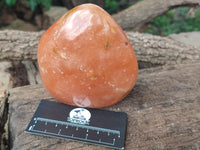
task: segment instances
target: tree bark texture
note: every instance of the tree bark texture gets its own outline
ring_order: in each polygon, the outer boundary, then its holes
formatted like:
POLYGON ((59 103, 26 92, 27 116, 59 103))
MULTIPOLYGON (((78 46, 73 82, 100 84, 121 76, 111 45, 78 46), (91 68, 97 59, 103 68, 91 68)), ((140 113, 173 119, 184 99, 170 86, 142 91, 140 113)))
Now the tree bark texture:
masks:
POLYGON ((144 0, 140 2, 139 2, 136 4, 123 11, 122 11, 117 14, 113 15, 113 17, 124 30, 137 30, 141 27, 147 23, 151 20, 163 14, 169 10, 176 7, 183 6, 200 6, 200 0, 144 0))
POLYGON ((33 61, 11 61, 13 62, 7 61, 0 61, 0 88, 4 89, 8 89, 7 90, 12 88, 27 85, 31 84, 29 85, 37 84, 42 82, 39 74, 37 62, 33 61))
POLYGON ((7 101, 8 99, 7 100, 8 95, 7 91, 4 89, 0 89, 0 121, 1 119, 0 124, 0 135, 1 135, 3 127, 5 127, 2 125, 4 125, 6 121, 5 116, 8 114, 5 114, 8 109, 7 101))
MULTIPOLYGON (((128 96, 121 102, 111 107, 105 109, 125 112, 128 114, 127 131, 125 146, 125 150, 167 149, 194 149, 198 150, 200 147, 200 128, 199 124, 200 120, 200 61, 186 64, 165 66, 148 69, 139 70, 139 76, 136 85, 128 96)), ((85 149, 90 150, 94 150, 110 149, 107 148, 69 141, 29 134, 24 132, 24 131, 32 117, 41 99, 47 99, 54 100, 41 84, 37 85, 17 88, 10 90, 9 105, 9 112, 10 118, 9 123, 9 127, 11 135, 12 147, 13 150, 25 150, 30 149, 34 150, 39 149, 57 150, 64 149, 74 149, 81 150, 85 149)))
POLYGON ((0 88, 5 89, 9 89, 14 87, 14 83, 13 78, 10 72, 9 73, 9 69, 13 67, 12 63, 8 61, 0 61, 0 80, 1 78, 0 83, 0 88))
POLYGON ((40 38, 43 33, 44 32, 29 32, 10 30, 3 30, 5 31, 0 31, 0 60, 35 60, 37 59, 36 55, 37 51, 37 46, 40 38))
POLYGON ((8 115, 8 92, 4 89, 0 89, 0 148, 1 150, 5 150, 6 146, 6 144, 5 140, 9 139, 7 138, 8 136, 8 132, 5 131, 5 127, 6 129, 5 125, 7 121, 8 115))
MULTIPOLYGON (((160 65, 169 64, 174 64, 183 63, 189 61, 200 60, 200 49, 196 47, 186 45, 180 42, 164 37, 154 36, 149 34, 145 34, 132 32, 125 32, 136 54, 139 64, 142 68, 160 65)), ((40 38, 44 32, 43 31, 39 32, 33 32, 13 31, 0 31, 0 60, 33 60, 33 61, 37 60, 37 46, 40 38)))

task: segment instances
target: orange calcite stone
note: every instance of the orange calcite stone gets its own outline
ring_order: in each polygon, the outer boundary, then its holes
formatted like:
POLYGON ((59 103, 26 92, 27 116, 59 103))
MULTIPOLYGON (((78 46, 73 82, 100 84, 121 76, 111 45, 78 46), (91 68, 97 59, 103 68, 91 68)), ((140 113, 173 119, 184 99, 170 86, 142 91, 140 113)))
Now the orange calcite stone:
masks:
POLYGON ((136 57, 131 45, 123 31, 110 15, 101 8, 92 4, 83 4, 71 10, 65 14, 59 19, 45 32, 40 40, 37 53, 40 73, 44 86, 57 100, 63 103, 79 107, 100 108, 113 105, 123 99, 132 89, 136 81, 138 71, 138 67, 136 57))

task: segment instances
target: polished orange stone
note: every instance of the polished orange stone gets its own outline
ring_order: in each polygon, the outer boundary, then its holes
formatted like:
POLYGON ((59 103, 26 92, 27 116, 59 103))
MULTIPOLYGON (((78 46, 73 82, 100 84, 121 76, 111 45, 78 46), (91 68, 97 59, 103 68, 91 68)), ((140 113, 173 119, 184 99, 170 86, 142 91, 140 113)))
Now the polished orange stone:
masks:
POLYGON ((52 25, 43 35, 40 40, 37 51, 40 74, 45 88, 60 102, 71 105, 81 107, 100 108, 110 106, 115 104, 124 98, 132 89, 136 81, 138 73, 138 66, 135 54, 129 41, 123 31, 110 15, 100 7, 92 4, 83 4, 71 10, 65 14, 52 25))

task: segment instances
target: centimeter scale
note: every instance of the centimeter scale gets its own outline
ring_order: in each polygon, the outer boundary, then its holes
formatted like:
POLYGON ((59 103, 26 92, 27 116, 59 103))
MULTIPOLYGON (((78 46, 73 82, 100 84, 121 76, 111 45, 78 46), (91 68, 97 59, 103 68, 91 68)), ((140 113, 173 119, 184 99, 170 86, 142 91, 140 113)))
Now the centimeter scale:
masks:
POLYGON ((46 100, 41 100, 41 101, 35 113, 25 131, 29 133, 65 139, 99 145, 117 149, 124 149, 126 130, 127 114, 123 112, 118 112, 96 109, 91 109, 79 108, 67 105, 57 102, 46 100))

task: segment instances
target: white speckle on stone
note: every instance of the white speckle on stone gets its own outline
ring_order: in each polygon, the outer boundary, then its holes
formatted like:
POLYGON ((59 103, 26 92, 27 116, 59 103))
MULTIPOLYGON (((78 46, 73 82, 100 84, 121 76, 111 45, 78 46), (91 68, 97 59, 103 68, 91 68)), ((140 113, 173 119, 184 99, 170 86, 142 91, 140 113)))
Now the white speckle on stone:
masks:
POLYGON ((61 58, 66 59, 64 60, 68 60, 70 58, 68 57, 67 57, 65 53, 60 53, 61 58))
POLYGON ((116 91, 127 92, 127 90, 122 88, 115 88, 116 91))
POLYGON ((108 85, 112 87, 115 87, 115 85, 109 82, 108 81, 108 85))
POLYGON ((57 38, 57 35, 58 31, 57 29, 54 33, 54 40, 58 39, 57 38))
POLYGON ((53 69, 52 73, 55 74, 56 73, 53 69))
POLYGON ((80 65, 80 68, 78 68, 82 71, 84 71, 83 66, 84 65, 80 65))
POLYGON ((59 38, 61 33, 59 31, 56 37, 58 39, 59 38))
POLYGON ((54 40, 57 40, 59 37, 61 33, 60 32, 59 33, 57 29, 54 33, 54 40))
POLYGON ((46 70, 42 67, 40 67, 41 72, 46 73, 46 70))
POLYGON ((126 72, 126 69, 123 69, 123 72, 126 72))
POLYGON ((88 87, 89 90, 91 90, 91 87, 88 87))
POLYGON ((93 80, 97 80, 97 77, 92 77, 89 79, 93 80))
MULTIPOLYGON (((91 102, 89 98, 87 97, 83 98, 79 98, 75 96, 73 98, 73 102, 79 107, 89 107, 91 104, 91 102)), ((81 95, 80 97, 82 97, 81 95)))
POLYGON ((104 26, 104 30, 107 31, 111 28, 110 27, 107 20, 105 19, 103 20, 104 26))
POLYGON ((57 29, 54 34, 55 36, 58 32, 58 31, 57 29))
POLYGON ((61 74, 65 74, 64 73, 61 69, 57 68, 57 69, 61 74))
POLYGON ((42 63, 46 60, 46 54, 44 55, 40 58, 39 62, 42 63))

